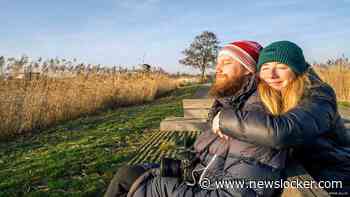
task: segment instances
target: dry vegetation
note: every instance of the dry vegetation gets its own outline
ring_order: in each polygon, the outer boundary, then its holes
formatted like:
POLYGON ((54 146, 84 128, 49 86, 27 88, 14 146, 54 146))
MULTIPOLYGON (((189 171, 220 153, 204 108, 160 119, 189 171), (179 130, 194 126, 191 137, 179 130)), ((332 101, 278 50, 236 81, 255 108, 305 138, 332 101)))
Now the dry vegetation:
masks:
MULTIPOLYGON (((48 77, 48 75, 41 75, 37 78, 25 79, 14 79, 0 80, 0 139, 15 134, 31 131, 34 129, 44 128, 59 122, 76 118, 84 114, 94 113, 98 110, 141 103, 153 100, 158 96, 175 89, 185 83, 197 82, 198 78, 187 76, 172 76, 160 70, 148 71, 142 71, 138 70, 128 71, 124 69, 108 69, 98 68, 92 69, 80 64, 77 68, 69 69, 60 69, 60 73, 71 73, 70 77, 48 77)), ((17 71, 19 66, 17 65, 17 71)))
POLYGON ((323 80, 332 86, 335 91, 337 96, 337 100, 340 101, 350 102, 350 63, 347 58, 341 58, 334 61, 330 61, 326 64, 315 66, 316 71, 323 80))

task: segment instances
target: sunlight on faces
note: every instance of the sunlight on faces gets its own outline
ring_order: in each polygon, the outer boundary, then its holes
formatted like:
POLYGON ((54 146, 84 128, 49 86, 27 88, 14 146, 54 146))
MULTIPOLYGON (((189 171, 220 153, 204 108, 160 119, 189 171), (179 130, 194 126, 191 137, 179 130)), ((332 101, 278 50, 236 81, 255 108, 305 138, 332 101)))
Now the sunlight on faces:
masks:
POLYGON ((259 73, 259 77, 263 80, 271 87, 279 91, 280 91, 296 78, 296 74, 292 71, 288 65, 278 62, 269 62, 262 65, 259 73))
POLYGON ((237 91, 240 87, 242 83, 241 81, 243 77, 251 73, 238 62, 231 57, 229 56, 223 55, 218 57, 218 59, 216 67, 216 76, 215 83, 211 89, 211 95, 219 96, 223 96, 232 94, 237 91))
POLYGON ((249 71, 242 66, 239 62, 228 56, 222 55, 224 56, 219 56, 216 68, 216 82, 219 83, 224 83, 234 78, 249 74, 249 71))

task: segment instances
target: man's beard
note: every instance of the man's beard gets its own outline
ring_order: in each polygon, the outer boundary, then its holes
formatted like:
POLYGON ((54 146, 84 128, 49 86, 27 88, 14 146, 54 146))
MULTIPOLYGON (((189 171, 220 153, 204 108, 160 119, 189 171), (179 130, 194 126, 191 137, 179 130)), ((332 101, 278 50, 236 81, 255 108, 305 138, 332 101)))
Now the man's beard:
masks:
POLYGON ((209 94, 209 96, 216 98, 219 98, 228 96, 232 96, 236 94, 242 87, 243 84, 245 80, 249 80, 249 76, 251 75, 244 75, 236 77, 229 78, 225 75, 224 74, 224 79, 217 79, 210 89, 209 94))

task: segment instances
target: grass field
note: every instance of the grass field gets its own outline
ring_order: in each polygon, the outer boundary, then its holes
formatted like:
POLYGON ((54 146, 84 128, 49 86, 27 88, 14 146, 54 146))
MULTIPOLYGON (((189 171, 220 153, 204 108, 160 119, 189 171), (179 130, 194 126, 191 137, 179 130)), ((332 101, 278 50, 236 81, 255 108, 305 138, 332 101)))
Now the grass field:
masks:
POLYGON ((132 158, 136 153, 138 147, 153 130, 159 128, 160 121, 168 116, 182 116, 181 100, 190 97, 197 90, 198 86, 189 86, 177 90, 161 98, 146 104, 104 112, 91 116, 76 119, 38 133, 25 135, 11 142, 4 142, 0 144, 0 196, 101 196, 104 192, 118 167, 132 158))
POLYGON ((350 102, 345 101, 342 101, 338 102, 338 105, 342 107, 345 107, 350 108, 350 102))

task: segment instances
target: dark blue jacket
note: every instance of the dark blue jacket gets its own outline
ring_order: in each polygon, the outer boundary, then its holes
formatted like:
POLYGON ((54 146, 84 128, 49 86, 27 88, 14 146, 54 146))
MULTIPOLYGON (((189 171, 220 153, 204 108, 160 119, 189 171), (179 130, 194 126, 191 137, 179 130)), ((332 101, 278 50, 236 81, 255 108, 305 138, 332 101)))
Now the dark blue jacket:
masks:
MULTIPOLYGON (((293 157, 299 160, 306 169, 316 181, 334 180, 338 180, 350 182, 350 131, 345 129, 344 124, 338 112, 336 98, 336 96, 332 88, 313 74, 309 75, 311 83, 308 93, 295 108, 279 116, 274 116, 266 112, 266 111, 259 99, 240 110, 235 110, 226 108, 221 112, 220 121, 220 127, 223 133, 234 138, 247 142, 275 149, 293 148, 293 157)), ((259 96, 257 92, 252 95, 259 96)))

